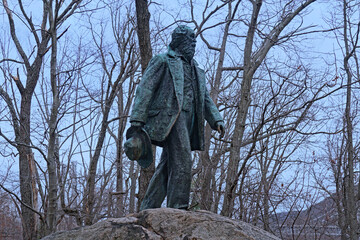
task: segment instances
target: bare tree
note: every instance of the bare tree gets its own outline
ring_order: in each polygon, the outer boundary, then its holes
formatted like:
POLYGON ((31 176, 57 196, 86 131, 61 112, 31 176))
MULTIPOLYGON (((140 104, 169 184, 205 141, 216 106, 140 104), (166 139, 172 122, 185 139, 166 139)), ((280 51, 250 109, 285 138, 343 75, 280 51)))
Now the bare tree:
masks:
MULTIPOLYGON (((250 94, 253 77, 256 71, 265 58, 271 48, 277 44, 282 39, 290 38, 293 33, 283 36, 280 35, 289 23, 307 7, 317 0, 310 0, 306 1, 297 7, 292 7, 292 1, 284 6, 280 20, 274 26, 269 33, 262 33, 265 37, 257 50, 254 50, 255 33, 258 27, 258 18, 263 2, 262 0, 252 1, 252 13, 245 42, 244 53, 244 58, 242 80, 240 94, 240 100, 238 104, 238 108, 236 120, 230 148, 230 157, 228 167, 228 172, 226 182, 225 196, 221 214, 227 216, 231 216, 234 203, 234 192, 237 185, 237 179, 236 177, 240 161, 240 151, 243 140, 245 125, 251 100, 250 94)), ((243 161, 243 166, 245 166, 246 160, 243 161)))
MULTIPOLYGON (((344 239, 348 237, 352 240, 358 239, 360 235, 359 231, 360 225, 357 218, 358 212, 358 204, 360 193, 355 191, 355 156, 353 138, 353 119, 351 111, 352 101, 352 88, 353 76, 359 77, 359 69, 355 70, 355 75, 350 69, 350 58, 354 58, 357 63, 357 57, 355 52, 358 45, 358 41, 360 34, 360 19, 354 33, 352 30, 351 22, 348 10, 349 7, 355 7, 350 5, 351 1, 343 0, 343 18, 344 22, 343 33, 345 49, 345 53, 343 63, 346 75, 346 81, 347 85, 346 90, 346 102, 344 118, 345 131, 344 135, 345 141, 345 160, 343 184, 344 194, 343 203, 345 218, 345 222, 340 225, 343 232, 348 234, 342 234, 342 238, 344 239)), ((359 181, 358 186, 360 190, 359 181)))
POLYGON ((61 3, 56 3, 44 1, 43 6, 42 18, 40 24, 33 22, 32 17, 28 15, 22 1, 18 0, 19 14, 14 6, 9 6, 7 0, 3 0, 2 3, 8 18, 9 28, 13 42, 19 55, 20 59, 5 59, 2 61, 11 61, 21 65, 24 69, 24 73, 26 80, 22 81, 19 71, 14 76, 12 72, 8 73, 16 85, 21 97, 20 105, 20 109, 16 109, 17 105, 3 88, 0 89, 0 94, 7 104, 12 118, 15 139, 12 143, 16 147, 19 154, 19 171, 20 181, 21 203, 23 226, 23 235, 24 239, 33 239, 37 238, 37 231, 36 227, 37 223, 36 215, 37 209, 37 190, 35 181, 36 169, 32 149, 30 123, 31 125, 32 99, 38 80, 44 57, 49 49, 48 44, 52 37, 57 37, 51 34, 79 7, 81 1, 76 0, 72 1, 65 6, 61 3), (24 39, 19 39, 16 31, 19 26, 18 22, 14 20, 14 13, 21 18, 22 22, 28 28, 33 39, 35 52, 28 52, 24 46, 24 39), (51 25, 47 26, 50 19, 51 25), (59 8, 63 9, 62 13, 59 8))
MULTIPOLYGON (((114 35, 119 53, 119 57, 118 61, 111 53, 108 53, 104 44, 104 31, 99 36, 94 29, 91 29, 93 38, 98 50, 103 70, 103 78, 104 82, 103 89, 103 95, 100 100, 102 113, 101 122, 95 149, 91 156, 87 177, 87 183, 85 189, 85 199, 83 212, 85 212, 85 224, 90 225, 96 221, 96 214, 101 210, 95 208, 97 202, 95 189, 96 187, 98 162, 101 157, 101 154, 110 122, 109 118, 113 103, 120 92, 128 79, 135 74, 139 65, 137 62, 137 56, 135 52, 135 47, 134 36, 135 30, 132 18, 128 12, 125 21, 125 23, 121 29, 117 28, 121 26, 117 25, 113 30, 114 35), (121 68, 119 72, 114 71, 117 67, 121 68)), ((129 111, 130 102, 127 104, 126 111, 129 111)), ((123 125, 119 127, 121 127, 123 132, 125 126, 123 125)), ((120 154, 121 149, 119 149, 117 154, 120 154)), ((122 124, 126 123, 126 121, 121 121, 122 124)), ((118 114, 125 114, 123 112, 118 114)))
MULTIPOLYGON (((336 70, 338 75, 336 77, 345 88, 344 94, 339 96, 337 100, 343 104, 338 112, 343 112, 335 126, 340 130, 340 134, 328 138, 327 143, 326 156, 323 163, 330 169, 332 177, 314 175, 319 185, 325 191, 335 204, 337 213, 337 222, 341 232, 341 239, 359 239, 359 235, 360 223, 358 219, 359 209, 360 189, 358 169, 359 160, 358 156, 359 144, 357 140, 358 132, 356 129, 358 122, 358 108, 355 102, 357 91, 356 87, 359 77, 358 49, 360 33, 360 21, 357 10, 360 5, 359 1, 350 1, 344 0, 335 5, 335 9, 328 23, 337 28, 334 32, 336 40, 341 48, 341 53, 334 52, 335 57, 340 54, 339 63, 343 67, 336 70)), ((337 58, 333 61, 338 64, 337 58)))

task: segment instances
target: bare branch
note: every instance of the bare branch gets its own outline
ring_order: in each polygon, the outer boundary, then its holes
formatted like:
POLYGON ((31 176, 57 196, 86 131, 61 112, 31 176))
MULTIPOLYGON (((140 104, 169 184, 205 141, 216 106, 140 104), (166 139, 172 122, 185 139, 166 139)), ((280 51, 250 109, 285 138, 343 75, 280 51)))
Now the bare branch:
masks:
MULTIPOLYGON (((17 137, 19 134, 19 127, 18 118, 16 112, 15 107, 13 104, 12 100, 6 91, 0 86, 0 95, 5 101, 10 112, 11 118, 12 118, 12 122, 15 134, 17 137)), ((1 134, 1 130, 0 128, 0 132, 1 134)))
POLYGON ((0 60, 0 64, 1 63, 9 61, 7 62, 13 62, 21 64, 24 64, 24 62, 13 59, 10 59, 7 58, 0 60))
POLYGON ((3 0, 3 5, 7 14, 8 17, 10 30, 11 36, 18 51, 23 60, 27 70, 29 71, 30 69, 30 65, 29 60, 24 51, 17 37, 16 33, 15 24, 13 19, 12 12, 9 8, 8 5, 7 0, 3 0))

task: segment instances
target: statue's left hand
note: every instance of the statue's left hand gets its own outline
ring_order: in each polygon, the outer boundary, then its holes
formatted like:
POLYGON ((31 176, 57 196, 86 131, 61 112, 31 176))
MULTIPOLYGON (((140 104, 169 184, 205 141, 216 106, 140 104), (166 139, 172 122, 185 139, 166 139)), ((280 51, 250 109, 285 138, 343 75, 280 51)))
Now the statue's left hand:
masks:
POLYGON ((220 121, 216 123, 216 129, 219 133, 220 135, 220 139, 223 138, 223 137, 225 133, 224 123, 221 121, 220 121))

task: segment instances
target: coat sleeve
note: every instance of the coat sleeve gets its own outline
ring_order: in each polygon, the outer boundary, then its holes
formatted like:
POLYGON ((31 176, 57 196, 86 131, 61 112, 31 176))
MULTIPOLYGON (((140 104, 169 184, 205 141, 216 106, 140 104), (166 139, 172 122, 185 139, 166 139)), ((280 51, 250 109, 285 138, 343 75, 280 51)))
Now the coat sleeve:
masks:
POLYGON ((205 118, 207 122, 208 122, 212 129, 216 129, 216 123, 220 121, 223 121, 223 119, 220 114, 216 106, 211 98, 209 93, 207 89, 205 91, 205 118))
POLYGON ((159 84, 161 80, 166 67, 166 58, 162 55, 158 55, 153 57, 149 63, 137 88, 133 105, 130 118, 130 122, 141 122, 145 123, 147 118, 148 111, 149 105, 155 91, 159 84))

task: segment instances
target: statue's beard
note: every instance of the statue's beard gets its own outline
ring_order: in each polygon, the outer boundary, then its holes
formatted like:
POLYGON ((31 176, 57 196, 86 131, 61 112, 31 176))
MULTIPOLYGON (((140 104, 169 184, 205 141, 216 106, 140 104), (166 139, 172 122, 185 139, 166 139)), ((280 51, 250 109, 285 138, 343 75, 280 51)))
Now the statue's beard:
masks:
POLYGON ((188 61, 191 61, 194 56, 195 52, 195 48, 190 46, 185 46, 187 47, 180 48, 179 51, 188 61))

